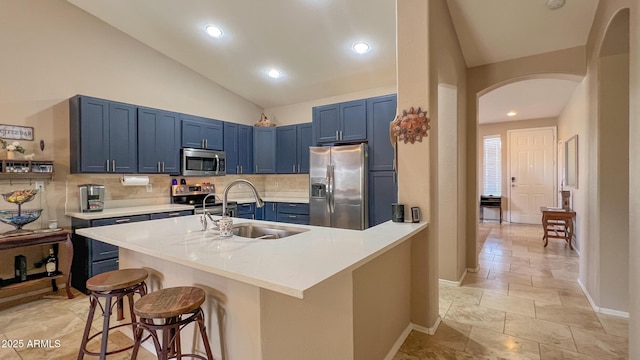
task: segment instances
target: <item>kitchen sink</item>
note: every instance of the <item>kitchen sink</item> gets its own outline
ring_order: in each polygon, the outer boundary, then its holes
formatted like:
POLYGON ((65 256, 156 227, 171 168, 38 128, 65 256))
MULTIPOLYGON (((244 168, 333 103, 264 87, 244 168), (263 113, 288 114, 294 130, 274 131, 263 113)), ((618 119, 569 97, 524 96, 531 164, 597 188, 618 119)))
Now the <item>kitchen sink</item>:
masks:
POLYGON ((250 238, 273 239, 278 239, 294 235, 308 231, 308 229, 275 225, 270 225, 247 223, 233 225, 232 231, 234 235, 242 237, 250 238))

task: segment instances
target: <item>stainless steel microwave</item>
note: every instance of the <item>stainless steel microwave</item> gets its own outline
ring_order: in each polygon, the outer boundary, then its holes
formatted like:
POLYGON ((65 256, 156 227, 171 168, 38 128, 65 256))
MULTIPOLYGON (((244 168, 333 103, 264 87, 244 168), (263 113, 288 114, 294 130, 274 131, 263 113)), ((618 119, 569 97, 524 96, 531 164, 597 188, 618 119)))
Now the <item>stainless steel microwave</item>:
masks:
POLYGON ((181 174, 184 176, 222 176, 226 174, 226 157, 225 152, 212 150, 189 148, 182 148, 181 153, 181 174))

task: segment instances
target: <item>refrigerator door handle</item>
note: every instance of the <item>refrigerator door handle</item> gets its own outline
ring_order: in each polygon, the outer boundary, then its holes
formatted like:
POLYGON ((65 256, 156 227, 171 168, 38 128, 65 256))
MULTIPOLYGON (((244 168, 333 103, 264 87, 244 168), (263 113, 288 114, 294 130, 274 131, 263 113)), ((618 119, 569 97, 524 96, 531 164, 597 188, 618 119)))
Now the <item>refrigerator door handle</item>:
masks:
POLYGON ((330 170, 331 194, 331 207, 330 212, 333 213, 335 212, 335 193, 334 195, 335 185, 334 167, 333 165, 329 165, 330 170))
POLYGON ((331 165, 327 165, 326 175, 327 187, 325 195, 327 213, 331 213, 331 195, 332 191, 331 186, 331 165))

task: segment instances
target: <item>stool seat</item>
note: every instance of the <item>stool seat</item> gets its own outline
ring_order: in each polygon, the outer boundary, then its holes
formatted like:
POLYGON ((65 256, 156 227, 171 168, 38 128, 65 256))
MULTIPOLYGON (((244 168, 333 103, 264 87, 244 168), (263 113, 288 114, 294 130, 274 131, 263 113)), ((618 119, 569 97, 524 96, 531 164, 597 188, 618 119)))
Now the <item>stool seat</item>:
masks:
POLYGON ((134 304, 134 313, 141 318, 155 319, 176 317, 185 314, 190 313, 199 308, 201 304, 205 301, 206 295, 203 289, 195 287, 172 287, 154 292, 143 297, 134 304))
POLYGON ((117 290, 130 287, 143 282, 148 276, 148 272, 143 269, 124 269, 120 270, 115 270, 96 275, 87 280, 86 285, 88 290, 96 292, 101 292, 117 290))

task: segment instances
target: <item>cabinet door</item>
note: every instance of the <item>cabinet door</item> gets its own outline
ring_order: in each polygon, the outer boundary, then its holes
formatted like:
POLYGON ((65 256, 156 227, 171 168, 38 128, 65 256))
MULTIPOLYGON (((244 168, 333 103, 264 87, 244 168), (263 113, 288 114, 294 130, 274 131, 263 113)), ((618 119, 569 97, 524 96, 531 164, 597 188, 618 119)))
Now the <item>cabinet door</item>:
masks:
POLYGON ((86 97, 75 98, 70 101, 71 123, 71 141, 77 146, 72 146, 72 165, 78 167, 72 172, 101 173, 106 172, 106 163, 109 159, 109 101, 86 97))
POLYGON ((394 153, 393 148, 389 139, 389 123, 395 119, 397 106, 397 96, 394 94, 367 99, 367 114, 369 167, 370 171, 394 171, 394 153))
POLYGON ((109 159, 111 162, 111 172, 122 173, 137 173, 137 108, 133 105, 111 102, 109 108, 109 159))
POLYGON ((226 174, 235 174, 239 173, 239 151, 238 147, 239 143, 238 134, 238 124, 228 123, 224 122, 224 150, 226 154, 226 174))
POLYGON ((391 204, 397 202, 397 183, 394 171, 378 171, 369 173, 369 226, 371 227, 391 219, 392 210, 391 209, 391 204))
POLYGON ((218 120, 208 119, 204 119, 205 123, 203 126, 203 137, 205 140, 206 149, 214 150, 218 150, 222 151, 224 149, 223 140, 223 122, 218 120))
POLYGON ((309 173, 309 147, 312 146, 313 139, 312 136, 312 125, 313 124, 309 123, 297 125, 297 158, 299 167, 298 168, 298 173, 309 173))
POLYGON ((253 127, 245 125, 238 125, 238 163, 240 166, 240 170, 242 174, 253 174, 254 170, 253 161, 253 127))
POLYGON ((179 159, 180 141, 179 114, 155 109, 145 108, 138 108, 138 173, 179 173, 179 159))
POLYGON ((182 147, 197 148, 202 148, 203 146, 202 124, 194 117, 186 115, 182 115, 181 118, 182 123, 181 128, 182 137, 181 138, 181 143, 182 147))
POLYGON ((297 172, 297 148, 296 144, 297 138, 297 129, 296 125, 291 125, 287 126, 276 127, 277 136, 276 143, 277 150, 276 154, 277 174, 289 174, 297 172))
POLYGON ((276 172, 276 128, 272 127, 268 128, 258 128, 260 127, 254 129, 254 169, 255 173, 268 173, 272 174, 276 172))
POLYGON ((338 141, 337 132, 340 128, 340 117, 339 104, 332 104, 330 105, 326 105, 313 108, 313 117, 312 121, 317 143, 329 143, 338 141))
POLYGON ((366 104, 366 100, 357 100, 355 101, 341 103, 339 107, 340 115, 340 130, 342 131, 340 135, 340 141, 352 141, 367 140, 367 134, 366 104))
POLYGON ((264 212, 264 220, 267 221, 276 221, 277 219, 277 203, 273 202, 266 202, 263 208, 262 208, 264 212))

